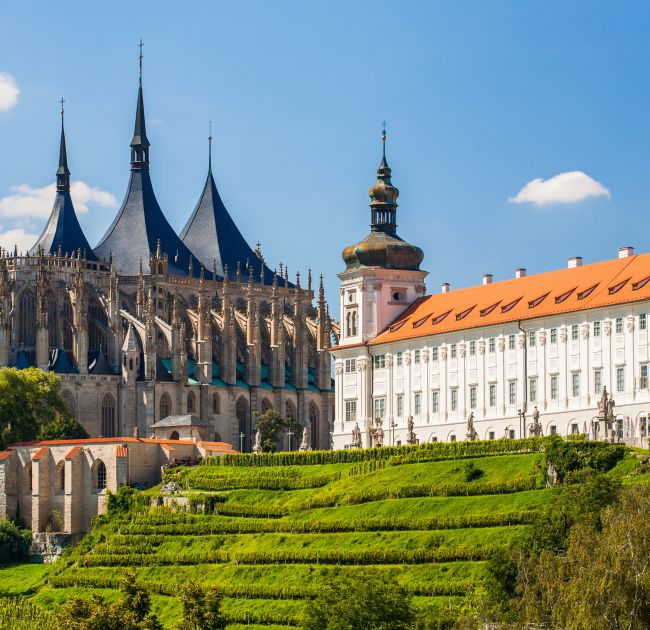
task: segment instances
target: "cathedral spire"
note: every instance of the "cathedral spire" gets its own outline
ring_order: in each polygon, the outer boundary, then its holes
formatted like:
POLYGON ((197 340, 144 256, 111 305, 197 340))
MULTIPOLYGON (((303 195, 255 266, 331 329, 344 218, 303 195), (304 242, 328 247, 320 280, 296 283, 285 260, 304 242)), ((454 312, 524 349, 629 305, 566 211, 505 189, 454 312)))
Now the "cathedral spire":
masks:
POLYGON ((149 148, 150 144, 146 134, 146 126, 144 110, 142 83, 142 62, 143 56, 142 51, 143 43, 140 39, 139 47, 140 51, 139 58, 139 84, 137 105, 133 138, 130 145, 131 149, 131 170, 148 170, 149 166, 149 148))
POLYGON ((60 102, 61 106, 60 110, 61 120, 61 129, 60 148, 59 165, 56 173, 57 181, 57 191, 64 192, 68 192, 70 189, 70 173, 67 162, 67 155, 64 126, 64 99, 61 97, 60 102))

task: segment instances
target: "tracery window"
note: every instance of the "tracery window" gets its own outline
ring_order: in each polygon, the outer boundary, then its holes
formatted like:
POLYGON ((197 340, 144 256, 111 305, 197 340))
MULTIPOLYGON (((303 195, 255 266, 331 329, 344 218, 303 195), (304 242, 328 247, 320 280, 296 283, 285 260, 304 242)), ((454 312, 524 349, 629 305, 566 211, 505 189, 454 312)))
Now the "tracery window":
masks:
POLYGON ((212 399, 212 408, 213 414, 220 414, 221 412, 220 398, 218 393, 214 393, 212 399))
POLYGON ((191 413, 195 411, 195 397, 194 392, 189 392, 187 396, 187 413, 191 413))
POLYGON ((97 460, 96 464, 95 477, 95 487, 98 492, 106 488, 107 473, 105 464, 101 460, 97 460))
POLYGON ((159 406, 160 418, 161 420, 171 415, 171 411, 172 409, 171 404, 171 400, 168 394, 164 392, 160 400, 159 406))
POLYGON ((35 297, 32 291, 28 289, 21 294, 19 305, 19 339, 21 344, 27 346, 35 346, 36 313, 35 306, 35 297))
POLYGON ((101 411, 101 435, 104 437, 112 437, 116 435, 115 425, 116 413, 116 405, 114 397, 110 394, 106 394, 102 400, 101 411))

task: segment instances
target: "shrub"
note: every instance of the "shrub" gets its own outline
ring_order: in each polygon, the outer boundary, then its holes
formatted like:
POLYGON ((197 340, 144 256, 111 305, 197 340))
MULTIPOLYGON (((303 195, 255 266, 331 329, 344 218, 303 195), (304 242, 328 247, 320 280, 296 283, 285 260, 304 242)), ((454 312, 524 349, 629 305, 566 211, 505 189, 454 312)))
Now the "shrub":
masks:
POLYGON ((562 482, 568 473, 584 468, 591 468, 600 472, 605 472, 613 468, 625 455, 625 448, 621 445, 608 444, 604 442, 586 441, 565 441, 557 435, 548 439, 546 451, 546 461, 553 469, 557 475, 558 481, 562 482))
POLYGON ((484 471, 481 469, 475 466, 474 462, 470 461, 464 464, 464 477, 466 482, 471 482, 480 478, 484 475, 484 471))
POLYGON ((10 520, 6 519, 0 519, 0 564, 5 564, 23 561, 27 556, 31 542, 31 532, 20 528, 10 520))

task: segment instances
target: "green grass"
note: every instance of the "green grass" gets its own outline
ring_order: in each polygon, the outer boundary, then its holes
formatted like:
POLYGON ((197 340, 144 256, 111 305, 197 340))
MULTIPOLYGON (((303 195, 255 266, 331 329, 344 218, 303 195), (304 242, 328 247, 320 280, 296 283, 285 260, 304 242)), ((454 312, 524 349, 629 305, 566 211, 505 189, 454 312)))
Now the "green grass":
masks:
POLYGON ((16 564, 18 565, 0 566, 0 597, 9 597, 26 596, 35 593, 40 586, 44 583, 44 579, 48 573, 51 565, 41 564, 16 564))

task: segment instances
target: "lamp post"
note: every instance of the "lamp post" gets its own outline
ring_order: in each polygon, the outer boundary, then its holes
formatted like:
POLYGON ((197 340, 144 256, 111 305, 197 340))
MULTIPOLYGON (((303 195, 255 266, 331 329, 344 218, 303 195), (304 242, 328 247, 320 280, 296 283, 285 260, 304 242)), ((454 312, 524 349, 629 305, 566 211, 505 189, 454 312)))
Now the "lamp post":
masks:
POLYGON ((240 453, 243 452, 243 441, 245 437, 245 433, 241 432, 239 436, 240 442, 240 453))
POLYGON ((520 424, 520 438, 524 438, 525 436, 525 411, 519 408, 518 413, 520 424))
POLYGON ((395 440, 395 429, 397 425, 397 423, 393 420, 392 420, 390 425, 392 433, 391 442, 391 446, 394 446, 395 440))
POLYGON ((288 437, 288 450, 291 451, 291 437, 293 434, 294 433, 290 430, 289 429, 287 433, 288 437))

